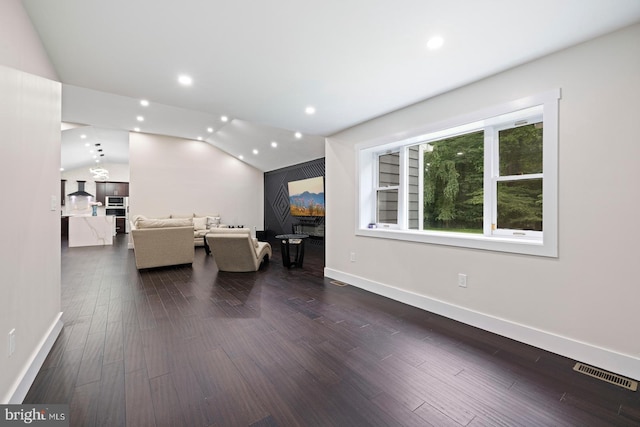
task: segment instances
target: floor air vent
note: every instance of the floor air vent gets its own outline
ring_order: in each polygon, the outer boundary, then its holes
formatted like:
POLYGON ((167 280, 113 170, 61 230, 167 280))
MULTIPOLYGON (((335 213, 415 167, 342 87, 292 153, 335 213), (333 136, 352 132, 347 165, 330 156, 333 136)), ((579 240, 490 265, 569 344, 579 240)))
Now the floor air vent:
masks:
POLYGON ((330 281, 331 284, 342 287, 347 286, 349 285, 346 283, 335 280, 332 281, 330 281))
POLYGON ((577 362, 573 369, 576 371, 590 376, 633 391, 637 391, 637 382, 621 376, 587 365, 577 362))

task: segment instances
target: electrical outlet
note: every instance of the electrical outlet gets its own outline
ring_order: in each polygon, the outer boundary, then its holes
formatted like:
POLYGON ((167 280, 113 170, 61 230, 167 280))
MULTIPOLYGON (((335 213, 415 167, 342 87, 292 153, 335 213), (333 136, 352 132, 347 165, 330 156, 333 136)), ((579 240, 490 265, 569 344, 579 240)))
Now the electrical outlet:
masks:
POLYGON ((15 351, 15 328, 9 332, 9 343, 8 352, 9 357, 12 356, 15 351))
POLYGON ((351 262, 355 262, 356 260, 356 253, 354 252, 350 252, 350 260, 351 262))
POLYGON ((466 288, 467 286, 467 275, 465 274, 459 273, 458 276, 458 286, 466 288))

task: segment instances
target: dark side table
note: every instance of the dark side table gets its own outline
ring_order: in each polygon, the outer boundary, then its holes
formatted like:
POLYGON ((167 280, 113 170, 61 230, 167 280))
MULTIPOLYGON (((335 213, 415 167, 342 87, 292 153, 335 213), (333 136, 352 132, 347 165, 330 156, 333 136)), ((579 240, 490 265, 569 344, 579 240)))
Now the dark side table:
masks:
POLYGON ((304 247, 305 241, 309 236, 305 234, 283 234, 274 236, 280 240, 282 258, 284 266, 288 268, 293 266, 302 267, 304 256, 304 247), (293 260, 291 257, 293 254, 293 260))

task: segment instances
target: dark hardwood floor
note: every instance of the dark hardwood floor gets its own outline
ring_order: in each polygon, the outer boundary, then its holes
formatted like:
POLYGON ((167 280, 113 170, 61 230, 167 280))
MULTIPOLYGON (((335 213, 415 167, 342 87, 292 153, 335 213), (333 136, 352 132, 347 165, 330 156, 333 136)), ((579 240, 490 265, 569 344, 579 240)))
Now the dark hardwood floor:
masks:
POLYGON ((113 247, 67 248, 63 241, 62 260, 62 304, 65 326, 26 397, 25 403, 69 403, 72 426, 431 426, 640 426, 640 394, 573 372, 571 360, 428 313, 349 286, 336 286, 323 277, 323 248, 308 244, 303 269, 284 269, 276 243, 272 262, 256 273, 218 273, 214 260, 198 247, 194 265, 137 272, 132 251, 126 250, 126 236, 119 235, 113 247))

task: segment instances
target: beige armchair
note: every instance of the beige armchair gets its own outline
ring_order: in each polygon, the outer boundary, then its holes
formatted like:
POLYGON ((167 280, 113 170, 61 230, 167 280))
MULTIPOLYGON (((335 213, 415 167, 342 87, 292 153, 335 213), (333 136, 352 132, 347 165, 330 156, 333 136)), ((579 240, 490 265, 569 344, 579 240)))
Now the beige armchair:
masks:
POLYGON ((212 229, 205 237, 212 254, 220 271, 235 272, 240 272, 257 271, 263 261, 268 262, 272 255, 272 250, 270 244, 266 242, 260 242, 250 236, 250 229, 246 228, 242 229, 222 229, 212 229))

